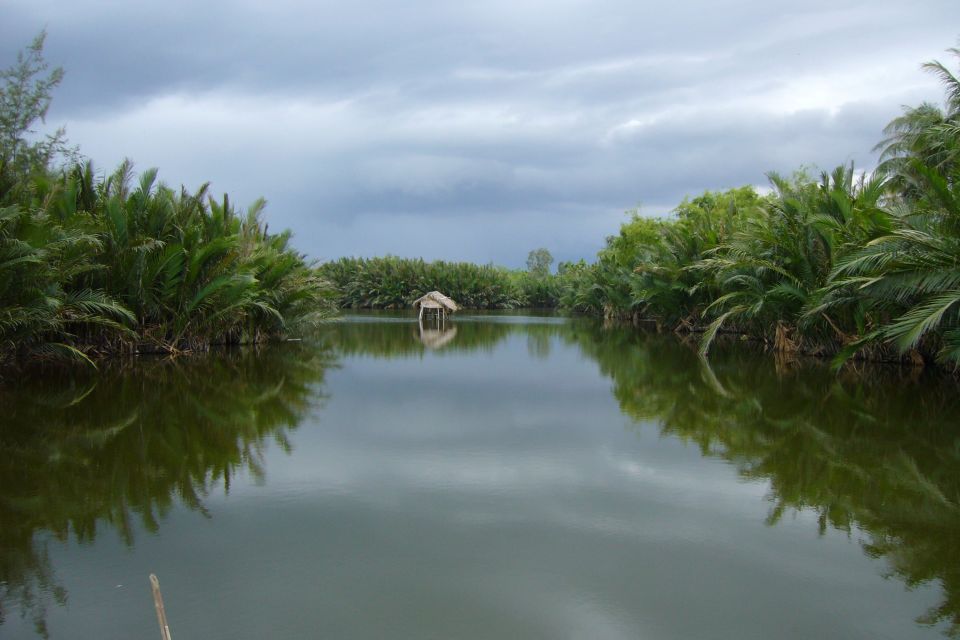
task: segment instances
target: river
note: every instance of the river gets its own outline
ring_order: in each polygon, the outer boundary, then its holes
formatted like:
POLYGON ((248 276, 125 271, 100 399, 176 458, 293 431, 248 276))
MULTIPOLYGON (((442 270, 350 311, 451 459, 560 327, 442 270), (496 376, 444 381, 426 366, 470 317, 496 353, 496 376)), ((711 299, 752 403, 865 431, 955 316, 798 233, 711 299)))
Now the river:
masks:
POLYGON ((819 360, 786 361, 737 345, 717 345, 708 363, 680 339, 548 315, 460 313, 438 328, 405 313, 349 314, 309 341, 189 357, 105 363, 99 372, 46 373, 7 378, 0 386, 0 638, 149 638, 159 634, 147 577, 158 574, 173 638, 538 638, 639 639, 716 638, 932 638, 958 632, 960 613, 960 398, 955 379, 890 366, 835 373, 819 360))

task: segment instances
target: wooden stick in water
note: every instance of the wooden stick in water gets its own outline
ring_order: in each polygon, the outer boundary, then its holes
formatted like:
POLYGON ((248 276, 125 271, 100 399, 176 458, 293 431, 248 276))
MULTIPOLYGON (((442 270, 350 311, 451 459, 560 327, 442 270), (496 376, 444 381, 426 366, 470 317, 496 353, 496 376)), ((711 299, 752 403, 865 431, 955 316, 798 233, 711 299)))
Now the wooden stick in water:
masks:
POLYGON ((169 627, 167 621, 161 593, 158 579, 155 574, 150 574, 149 579, 151 584, 154 602, 161 633, 161 640, 172 640, 169 627))

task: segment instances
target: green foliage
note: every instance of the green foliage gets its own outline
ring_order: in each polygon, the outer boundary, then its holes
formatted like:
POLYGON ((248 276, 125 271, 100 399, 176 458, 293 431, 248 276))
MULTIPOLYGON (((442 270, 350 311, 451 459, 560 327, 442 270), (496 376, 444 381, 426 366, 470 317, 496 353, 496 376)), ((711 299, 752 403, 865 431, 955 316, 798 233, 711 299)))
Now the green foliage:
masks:
POLYGON ((95 254, 103 245, 97 236, 84 230, 83 225, 59 222, 41 211, 32 212, 13 206, 0 209, 0 360, 19 351, 86 361, 87 357, 70 343, 87 341, 96 336, 102 340, 130 338, 134 319, 129 310, 100 290, 89 288, 83 280, 96 267, 95 254))
POLYGON ((834 289, 855 290, 875 314, 877 321, 871 324, 869 335, 853 344, 858 348, 877 342, 893 344, 900 352, 917 349, 934 357, 945 364, 960 363, 960 227, 960 174, 944 178, 926 166, 913 168, 927 183, 921 198, 907 206, 909 214, 896 219, 897 224, 890 232, 873 240, 841 260, 832 275, 834 289))
POLYGON ((206 185, 194 193, 175 191, 156 181, 157 170, 144 171, 136 185, 131 184, 132 166, 126 161, 110 176, 97 181, 90 163, 35 178, 30 202, 0 210, 0 354, 9 358, 17 353, 87 359, 85 353, 140 349, 170 351, 207 349, 211 344, 260 342, 310 330, 333 311, 331 290, 311 263, 289 246, 289 233, 269 234, 261 219, 264 203, 259 200, 241 216, 225 196, 220 202, 206 196, 206 185))
POLYGON ((716 287, 700 273, 693 271, 694 264, 728 238, 737 224, 751 214, 760 198, 752 188, 745 187, 724 192, 706 192, 697 198, 684 200, 667 219, 647 218, 634 211, 617 236, 610 236, 595 265, 564 265, 561 269, 561 305, 574 310, 602 313, 606 316, 644 318, 672 328, 678 325, 690 327, 697 320, 715 292, 716 287))
POLYGON ((334 310, 329 288, 312 264, 289 246, 289 233, 269 234, 261 218, 265 202, 258 201, 241 215, 225 197, 220 202, 208 197, 206 184, 196 192, 176 191, 158 182, 156 169, 146 170, 134 184, 132 163, 125 161, 112 175, 98 179, 90 162, 57 169, 50 164, 64 148, 62 130, 38 142, 31 142, 34 124, 46 115, 53 89, 63 77, 60 68, 41 78, 47 66, 42 57, 43 34, 39 35, 12 68, 0 73, 4 84, 0 89, 0 362, 19 356, 74 360, 90 363, 92 354, 139 349, 172 351, 206 349, 210 344, 256 342, 309 330, 334 310))
MULTIPOLYGON (((883 192, 881 180, 856 177, 852 167, 837 167, 831 174, 823 173, 817 182, 801 173, 789 179, 773 174, 769 177, 774 191, 731 235, 728 241, 718 247, 697 264, 696 269, 716 281, 718 294, 705 310, 707 316, 734 322, 740 330, 763 338, 780 350, 806 350, 808 346, 833 345, 833 326, 850 318, 830 318, 827 311, 848 311, 835 304, 823 304, 823 292, 836 258, 851 246, 858 246, 889 227, 889 220, 878 208, 878 201, 883 192), (797 335, 798 325, 802 325, 802 335, 797 335)), ((705 352, 713 335, 707 333, 703 346, 705 352)))
POLYGON ((156 345, 168 348, 201 348, 210 343, 257 342, 314 326, 331 308, 327 286, 304 256, 289 248, 289 233, 269 234, 261 218, 265 204, 262 200, 255 202, 243 215, 237 212, 226 196, 220 201, 208 197, 206 184, 194 193, 169 189, 156 183, 156 170, 145 171, 135 189, 129 184, 130 166, 125 163, 96 190, 94 217, 105 230, 104 269, 92 275, 92 282, 132 308, 143 336, 156 345))
POLYGON ((936 360, 955 369, 960 365, 960 80, 940 62, 923 65, 943 82, 947 94, 944 108, 929 104, 907 109, 885 129, 879 169, 871 176, 856 173, 852 166, 841 166, 814 179, 802 170, 790 177, 770 174, 771 194, 760 197, 750 186, 719 193, 709 192, 680 204, 668 219, 648 219, 634 214, 608 242, 593 265, 579 265, 560 275, 560 305, 569 309, 656 322, 659 327, 702 333, 701 352, 706 354, 718 333, 732 332, 758 339, 777 351, 838 355, 838 364, 853 356, 886 359, 936 360))
POLYGON ((398 309, 409 308, 415 300, 430 291, 437 290, 451 297, 460 307, 473 309, 556 308, 567 285, 563 275, 553 275, 546 271, 510 270, 499 267, 461 262, 433 261, 388 256, 376 258, 343 258, 320 265, 320 273, 337 291, 337 305, 343 308, 398 309))
POLYGON ((56 68, 44 75, 48 68, 42 54, 46 34, 42 31, 26 49, 18 54, 16 64, 0 72, 0 206, 11 204, 17 200, 9 197, 12 192, 17 195, 26 185, 27 177, 37 173, 43 173, 57 154, 68 151, 65 145, 64 130, 60 129, 38 141, 31 138, 37 133, 34 128, 37 122, 44 120, 52 100, 52 91, 62 80, 64 73, 62 68, 56 68))
POLYGON ((553 255, 545 248, 538 248, 529 252, 526 263, 528 272, 533 276, 538 277, 545 277, 549 275, 551 266, 553 262, 553 255))
POLYGON ((431 291, 440 291, 454 299, 460 307, 478 309, 505 309, 523 306, 525 301, 522 288, 508 270, 488 265, 482 266, 464 262, 454 263, 442 261, 427 262, 422 259, 410 259, 389 256, 380 258, 344 258, 323 264, 319 272, 336 288, 339 306, 349 308, 401 309, 410 307, 416 299, 431 291))
POLYGON ((603 310, 604 296, 600 284, 599 267, 595 264, 587 264, 583 259, 575 263, 571 262, 563 262, 558 265, 559 294, 558 303, 561 308, 584 313, 599 313, 603 310))
MULTIPOLYGON (((892 182, 902 192, 913 195, 923 194, 923 187, 913 184, 917 167, 928 167, 942 175, 955 174, 960 160, 960 80, 945 65, 938 61, 924 63, 923 68, 937 77, 945 87, 946 99, 944 107, 929 103, 924 103, 917 107, 905 107, 903 114, 890 122, 884 130, 886 137, 875 148, 881 152, 881 162, 878 168, 879 173, 890 176, 892 182)), ((948 49, 960 62, 960 48, 948 49)))

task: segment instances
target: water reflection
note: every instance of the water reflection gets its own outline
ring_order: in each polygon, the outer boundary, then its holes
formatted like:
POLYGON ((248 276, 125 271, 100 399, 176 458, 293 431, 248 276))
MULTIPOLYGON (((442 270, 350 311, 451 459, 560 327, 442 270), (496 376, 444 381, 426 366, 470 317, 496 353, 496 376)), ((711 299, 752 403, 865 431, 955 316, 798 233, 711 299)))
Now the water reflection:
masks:
POLYGON ((288 434, 322 397, 320 387, 331 360, 325 348, 300 344, 275 347, 258 354, 247 350, 223 351, 211 356, 173 360, 146 360, 122 366, 110 366, 95 375, 79 371, 74 377, 33 377, 0 386, 0 405, 3 409, 0 448, 4 453, 0 469, 0 623, 13 607, 31 619, 38 635, 46 637, 45 613, 52 602, 63 604, 69 595, 57 582, 41 532, 52 534, 56 539, 91 543, 104 526, 117 531, 127 545, 133 545, 136 522, 153 533, 173 506, 180 504, 205 514, 204 498, 218 482, 229 492, 232 477, 242 470, 262 478, 262 452, 267 440, 289 449, 288 434))
MULTIPOLYGON (((610 513, 618 513, 609 493, 587 493, 582 478, 596 470, 574 468, 575 459, 505 458, 518 450, 532 456, 549 448, 534 437, 567 438, 566 447, 591 447, 590 432, 574 423, 534 432, 503 427, 518 414, 529 424, 553 420, 524 414, 564 403, 557 411, 593 413, 588 396, 574 396, 579 378, 549 367, 583 358, 600 368, 620 409, 636 430, 652 422, 668 438, 696 444, 704 456, 727 460, 744 479, 763 481, 770 486, 768 525, 775 526, 791 511, 814 512, 821 535, 835 529, 862 540, 864 553, 884 561, 891 574, 908 586, 937 583, 944 597, 919 620, 960 635, 960 523, 960 396, 955 381, 880 368, 838 377, 817 361, 785 363, 741 349, 716 347, 709 366, 675 338, 552 318, 462 315, 434 336, 412 316, 369 317, 332 324, 322 336, 332 351, 305 344, 252 352, 228 352, 201 359, 148 362, 87 377, 23 380, 0 389, 2 461, 0 465, 0 616, 16 609, 31 617, 42 636, 46 607, 66 599, 39 533, 90 543, 104 529, 116 530, 129 546, 138 527, 157 532, 165 516, 179 503, 205 515, 204 500, 216 485, 227 489, 239 471, 263 478, 263 447, 271 441, 290 451, 289 435, 319 401, 332 356, 365 359, 367 367, 346 380, 367 408, 358 424, 343 424, 312 435, 330 447, 329 459, 285 459, 289 475, 301 465, 324 477, 315 467, 340 463, 352 474, 376 474, 390 463, 411 474, 415 503, 445 522, 444 500, 463 501, 463 494, 426 491, 459 480, 491 513, 516 512, 518 481, 512 474, 526 471, 544 486, 569 476, 562 498, 581 495, 591 507, 606 499, 610 513), (462 395, 448 398, 477 428, 413 432, 398 418, 386 425, 373 423, 381 415, 402 416, 434 397, 438 379, 422 384, 419 358, 437 358, 430 370, 462 395), (516 372, 494 389, 477 384, 464 370, 481 365, 516 372), (408 387, 399 383, 397 371, 372 360, 405 359, 408 387), (448 447, 432 454, 415 448, 432 437, 448 447), (497 351, 498 361, 465 360, 468 354, 485 356, 497 351), (456 452, 486 466, 458 464, 456 452), (517 386, 522 375, 536 385, 517 386), (396 457, 377 455, 393 446, 396 457), (495 480, 496 492, 482 493, 495 480), (541 405, 527 401, 537 394, 541 405)), ((454 565, 470 555, 449 535, 422 541, 428 552, 442 547, 454 565)), ((343 540, 356 537, 345 506, 315 530, 343 528, 343 540)), ((406 557, 415 570, 420 556, 404 556, 387 535, 364 554, 406 557)), ((554 516, 570 516, 548 489, 531 494, 554 516)), ((551 544, 540 532, 558 524, 540 521, 526 528, 542 550, 551 544)), ((503 553, 537 556, 532 548, 507 544, 519 538, 505 538, 503 553)), ((364 574, 344 565, 342 581, 362 581, 364 574)), ((605 535, 620 522, 608 517, 593 528, 605 535)), ((633 489, 622 495, 633 511, 642 498, 633 489)), ((386 517, 370 530, 383 531, 399 522, 386 517)), ((532 581, 519 590, 529 595, 540 582, 532 581)), ((596 385, 616 419, 603 384, 596 385)), ((384 609, 399 606, 385 594, 384 609)), ((598 584, 609 577, 596 568, 598 584)), ((580 573, 595 571, 585 560, 580 573)), ((610 514, 585 509, 585 516, 610 514)))
MULTIPOLYGON (((547 358, 553 336, 575 347, 598 364, 602 373, 613 380, 612 392, 623 412, 638 423, 654 420, 663 434, 696 444, 703 455, 722 458, 734 464, 743 478, 770 482, 769 525, 776 525, 786 513, 815 511, 821 536, 829 527, 849 534, 864 533, 863 552, 886 561, 890 572, 909 587, 938 582, 945 593, 942 602, 917 618, 918 623, 943 626, 949 635, 960 636, 960 431, 960 390, 955 379, 892 367, 874 367, 835 375, 822 360, 804 359, 785 362, 738 345, 717 345, 709 363, 696 355, 696 345, 665 336, 580 321, 558 323, 508 317, 495 322, 460 321, 462 334, 447 347, 462 351, 491 349, 512 334, 524 335, 530 358, 547 358)), ((398 357, 423 350, 403 332, 390 332, 375 324, 346 324, 336 328, 334 341, 345 354, 361 353, 385 358, 398 357)))
POLYGON ((429 350, 451 355, 480 351, 490 353, 510 335, 525 335, 535 340, 562 334, 569 325, 564 322, 557 322, 555 317, 535 317, 516 314, 506 315, 474 315, 462 314, 454 319, 448 318, 440 329, 430 322, 418 323, 416 315, 400 315, 367 314, 359 316, 350 316, 326 328, 323 335, 340 353, 347 356, 366 355, 382 358, 403 357, 423 354, 429 350))
POLYGON ((669 338, 627 331, 580 328, 575 341, 614 382, 613 391, 622 410, 636 420, 655 418, 663 433, 696 443, 704 455, 720 457, 735 464, 743 478, 768 480, 771 487, 768 524, 776 524, 789 511, 814 510, 822 534, 830 527, 849 533, 857 529, 867 535, 862 547, 869 556, 886 559, 891 572, 910 587, 931 581, 940 583, 945 594, 942 602, 917 619, 922 624, 945 624, 950 635, 960 635, 960 421, 960 399, 956 380, 886 366, 836 376, 820 362, 805 360, 785 365, 767 357, 758 357, 741 348, 720 349, 707 363, 669 338))
POLYGON ((419 323, 418 330, 419 328, 418 338, 421 343, 429 349, 440 349, 446 346, 453 341, 457 334, 457 330, 456 326, 446 326, 439 328, 431 328, 425 329, 422 323, 419 323))

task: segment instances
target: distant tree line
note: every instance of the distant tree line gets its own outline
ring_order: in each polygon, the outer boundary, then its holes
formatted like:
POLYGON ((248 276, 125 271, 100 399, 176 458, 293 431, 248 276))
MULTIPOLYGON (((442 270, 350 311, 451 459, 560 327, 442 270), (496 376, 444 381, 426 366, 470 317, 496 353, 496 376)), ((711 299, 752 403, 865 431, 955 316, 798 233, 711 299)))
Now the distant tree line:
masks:
POLYGON ((430 291, 438 290, 454 299, 460 307, 472 309, 508 309, 524 307, 551 308, 557 306, 556 280, 549 275, 549 262, 537 264, 537 270, 512 270, 492 265, 478 265, 467 262, 428 261, 417 259, 388 256, 373 258, 343 258, 320 265, 320 273, 334 288, 338 305, 344 308, 371 309, 396 309, 409 308, 415 300, 430 291))

